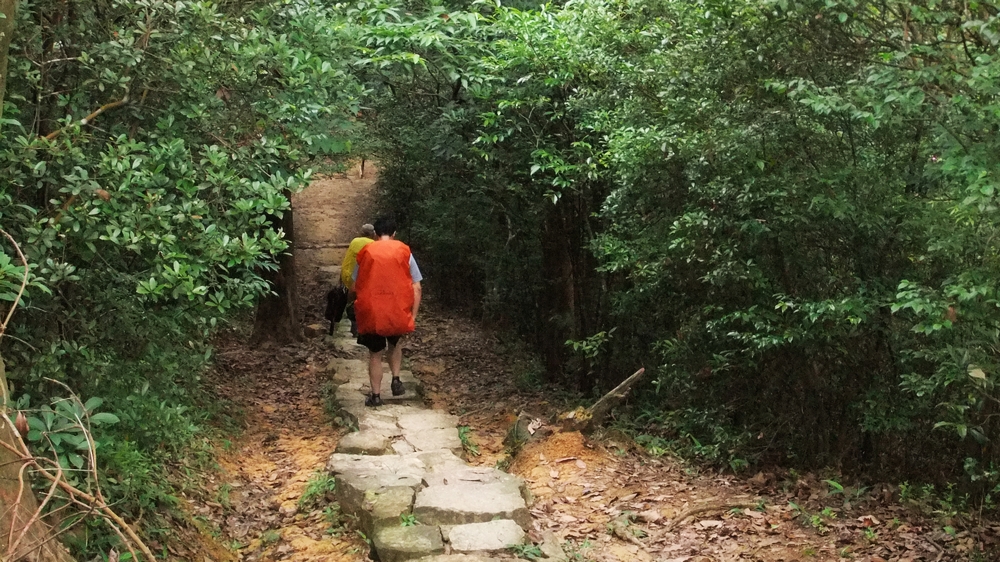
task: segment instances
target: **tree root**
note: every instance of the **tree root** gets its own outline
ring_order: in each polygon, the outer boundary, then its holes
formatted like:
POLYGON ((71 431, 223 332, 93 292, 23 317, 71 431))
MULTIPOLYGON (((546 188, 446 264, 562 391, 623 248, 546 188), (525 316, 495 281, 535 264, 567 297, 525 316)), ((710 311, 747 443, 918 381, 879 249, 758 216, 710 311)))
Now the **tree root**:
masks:
POLYGON ((726 511, 736 508, 751 508, 759 505, 755 502, 730 502, 728 503, 713 503, 692 507, 682 512, 665 525, 665 531, 669 532, 689 518, 702 513, 718 511, 726 511))

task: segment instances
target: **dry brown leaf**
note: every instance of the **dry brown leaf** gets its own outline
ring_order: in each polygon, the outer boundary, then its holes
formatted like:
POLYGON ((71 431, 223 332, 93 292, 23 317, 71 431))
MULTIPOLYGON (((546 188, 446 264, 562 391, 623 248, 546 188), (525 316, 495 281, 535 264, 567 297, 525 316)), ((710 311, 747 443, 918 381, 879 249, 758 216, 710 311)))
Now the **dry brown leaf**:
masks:
POLYGON ((647 510, 639 513, 638 518, 644 522, 649 523, 654 523, 662 519, 663 517, 660 513, 654 510, 647 510))
POLYGON ((876 526, 881 524, 879 520, 875 516, 871 515, 864 515, 857 518, 858 521, 862 523, 865 527, 869 527, 876 526))

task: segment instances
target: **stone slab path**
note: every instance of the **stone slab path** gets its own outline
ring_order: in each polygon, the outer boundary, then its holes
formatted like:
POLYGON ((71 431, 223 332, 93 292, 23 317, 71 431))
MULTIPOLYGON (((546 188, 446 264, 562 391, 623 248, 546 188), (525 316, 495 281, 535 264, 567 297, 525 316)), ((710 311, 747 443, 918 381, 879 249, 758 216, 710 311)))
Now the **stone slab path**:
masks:
POLYGON ((341 439, 326 468, 335 477, 337 494, 342 511, 357 517, 362 531, 371 542, 374 558, 386 562, 492 562, 507 546, 524 544, 530 521, 530 493, 522 479, 493 468, 468 466, 459 456, 462 450, 457 417, 424 406, 421 385, 408 370, 400 373, 406 392, 401 398, 390 395, 388 367, 381 391, 385 406, 367 409, 363 403, 370 389, 367 367, 367 350, 353 342, 343 322, 329 341, 345 358, 334 358, 327 367, 336 386, 335 398, 344 419, 358 430, 341 439))

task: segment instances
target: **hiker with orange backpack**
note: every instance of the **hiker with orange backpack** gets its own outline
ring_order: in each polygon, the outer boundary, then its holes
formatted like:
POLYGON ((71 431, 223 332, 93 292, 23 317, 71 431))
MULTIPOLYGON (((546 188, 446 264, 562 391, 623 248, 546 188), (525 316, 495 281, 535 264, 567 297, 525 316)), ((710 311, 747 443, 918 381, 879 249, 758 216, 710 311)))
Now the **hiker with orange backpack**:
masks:
POLYGON ((421 289, 422 275, 407 245, 394 239, 396 231, 395 221, 389 217, 381 217, 373 223, 377 240, 364 246, 358 253, 353 275, 354 285, 352 292, 356 297, 354 305, 358 328, 357 342, 369 350, 369 374, 372 391, 365 402, 366 406, 381 406, 382 402, 380 394, 383 375, 382 360, 388 347, 388 361, 392 376, 390 388, 393 396, 400 396, 405 392, 399 376, 402 360, 401 338, 414 330, 422 294, 421 289))

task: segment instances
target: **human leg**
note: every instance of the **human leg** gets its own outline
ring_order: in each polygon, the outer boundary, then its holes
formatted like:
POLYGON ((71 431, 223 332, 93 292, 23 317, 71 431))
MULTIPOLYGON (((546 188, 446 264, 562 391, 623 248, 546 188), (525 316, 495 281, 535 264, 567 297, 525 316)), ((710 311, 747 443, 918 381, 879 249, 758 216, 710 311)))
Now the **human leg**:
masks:
POLYGON ((350 302, 347 306, 345 311, 346 315, 350 322, 350 332, 352 336, 357 337, 358 335, 357 319, 356 318, 354 306, 354 302, 350 302))
POLYGON ((399 337, 388 338, 388 362, 393 378, 398 378, 401 369, 402 357, 402 346, 399 341, 399 337))
POLYGON ((369 361, 369 375, 372 392, 372 394, 377 396, 380 395, 381 384, 383 376, 383 371, 382 364, 384 351, 378 351, 376 352, 370 352, 369 361))
POLYGON ((367 347, 370 353, 368 370, 371 388, 371 394, 366 401, 366 405, 371 406, 380 406, 382 403, 380 396, 381 385, 383 374, 382 362, 387 342, 387 338, 373 334, 360 334, 357 339, 358 343, 367 347))
POLYGON ((392 377, 391 386, 390 386, 393 396, 398 396, 403 395, 405 391, 402 383, 399 377, 401 369, 402 357, 402 347, 398 336, 387 338, 389 347, 388 352, 388 360, 392 377))

